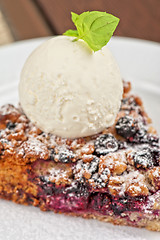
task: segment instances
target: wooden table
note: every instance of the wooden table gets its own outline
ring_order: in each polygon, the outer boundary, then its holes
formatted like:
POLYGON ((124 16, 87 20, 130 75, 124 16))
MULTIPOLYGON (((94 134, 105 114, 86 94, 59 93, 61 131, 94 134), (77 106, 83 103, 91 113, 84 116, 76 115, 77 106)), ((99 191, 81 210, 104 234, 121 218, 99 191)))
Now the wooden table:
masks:
POLYGON ((160 0, 0 0, 0 7, 11 30, 12 35, 15 40, 21 40, 31 38, 53 35, 54 34, 61 34, 68 29, 74 27, 71 21, 70 14, 71 11, 78 13, 89 10, 96 10, 105 11, 111 13, 120 18, 120 23, 115 33, 115 35, 138 38, 160 42, 160 0))

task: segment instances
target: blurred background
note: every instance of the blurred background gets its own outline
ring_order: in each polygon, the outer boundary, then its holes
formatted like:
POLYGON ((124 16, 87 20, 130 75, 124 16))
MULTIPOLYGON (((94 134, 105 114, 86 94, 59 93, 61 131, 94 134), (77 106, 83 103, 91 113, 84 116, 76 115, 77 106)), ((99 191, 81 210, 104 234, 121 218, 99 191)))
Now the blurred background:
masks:
POLYGON ((27 39, 47 36, 61 34, 68 29, 74 27, 71 21, 70 12, 82 13, 83 11, 92 10, 106 11, 120 18, 120 23, 114 35, 137 38, 160 42, 160 0, 0 0, 0 45, 7 44, 16 41, 27 39))

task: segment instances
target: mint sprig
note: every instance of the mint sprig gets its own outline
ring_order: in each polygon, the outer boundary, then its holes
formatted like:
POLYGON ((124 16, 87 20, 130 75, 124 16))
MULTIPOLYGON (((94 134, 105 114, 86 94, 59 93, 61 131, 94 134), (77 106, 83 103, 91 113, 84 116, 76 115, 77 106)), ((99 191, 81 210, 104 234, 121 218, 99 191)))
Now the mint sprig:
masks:
POLYGON ((64 33, 64 35, 69 36, 76 37, 75 40, 82 39, 88 44, 93 51, 97 51, 107 44, 114 32, 119 22, 119 18, 105 12, 96 11, 92 11, 92 12, 87 11, 79 15, 75 13, 71 12, 72 18, 72 20, 75 25, 77 29, 78 30, 69 30, 64 33))

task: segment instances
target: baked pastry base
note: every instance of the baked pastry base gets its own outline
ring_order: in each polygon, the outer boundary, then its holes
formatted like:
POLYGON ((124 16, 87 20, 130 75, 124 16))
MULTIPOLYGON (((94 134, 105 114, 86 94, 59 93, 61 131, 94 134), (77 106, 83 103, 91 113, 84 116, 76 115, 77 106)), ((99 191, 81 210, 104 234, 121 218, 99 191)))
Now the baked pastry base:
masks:
POLYGON ((0 198, 13 201, 20 204, 31 205, 39 207, 43 211, 52 211, 69 215, 96 219, 118 225, 126 225, 136 227, 144 227, 150 230, 156 231, 160 231, 160 153, 157 133, 151 124, 151 120, 145 112, 140 98, 130 95, 130 83, 124 83, 124 96, 121 108, 114 125, 97 135, 86 138, 81 138, 73 140, 69 139, 64 139, 48 134, 44 133, 30 122, 26 117, 20 108, 16 108, 11 105, 6 105, 0 109, 0 198))

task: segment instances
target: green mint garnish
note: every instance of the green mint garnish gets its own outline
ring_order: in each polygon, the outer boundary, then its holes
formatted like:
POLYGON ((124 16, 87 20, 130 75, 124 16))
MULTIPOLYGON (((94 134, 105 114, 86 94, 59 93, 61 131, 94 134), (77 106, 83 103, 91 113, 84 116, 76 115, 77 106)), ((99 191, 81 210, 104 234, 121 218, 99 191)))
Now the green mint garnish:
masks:
POLYGON ((90 11, 92 12, 87 11, 79 15, 75 13, 71 12, 72 18, 72 20, 75 25, 77 29, 78 30, 69 30, 64 33, 64 35, 69 36, 76 37, 75 40, 82 39, 90 46, 90 48, 96 51, 100 50, 101 48, 107 44, 116 28, 119 22, 119 18, 105 12, 95 11, 90 11))

